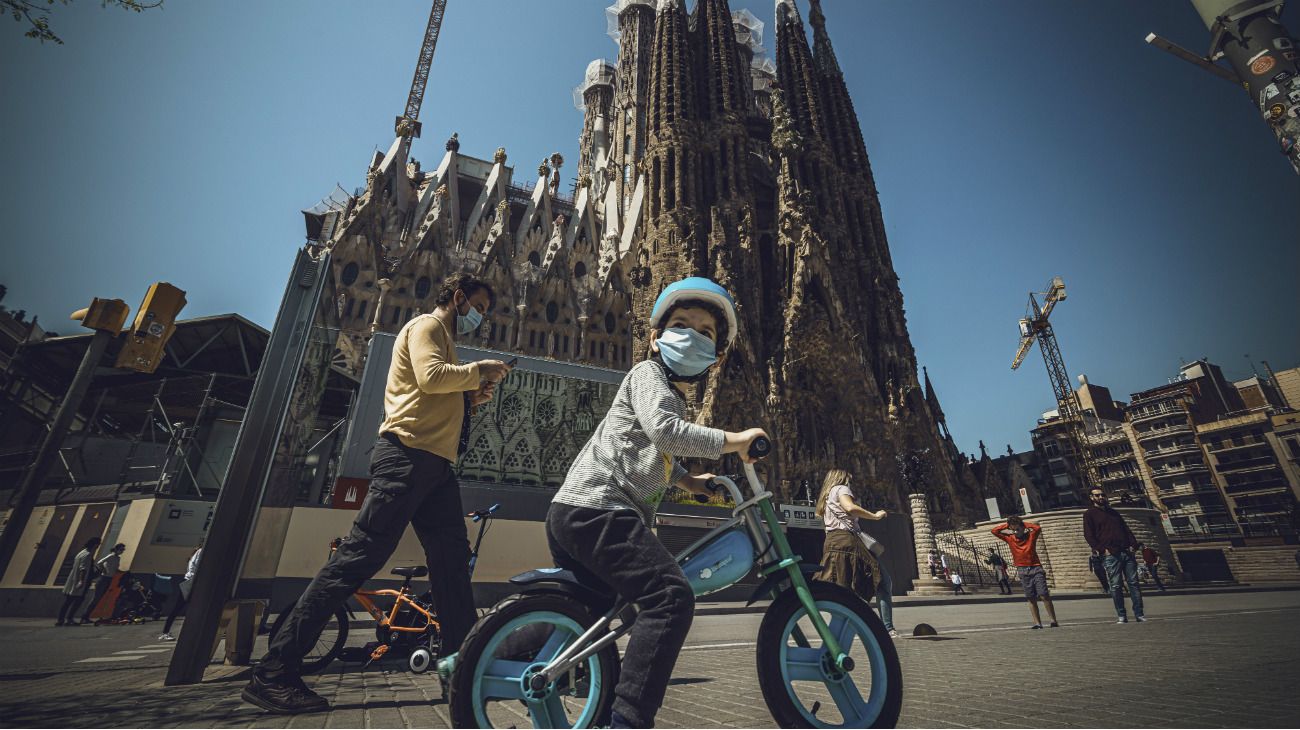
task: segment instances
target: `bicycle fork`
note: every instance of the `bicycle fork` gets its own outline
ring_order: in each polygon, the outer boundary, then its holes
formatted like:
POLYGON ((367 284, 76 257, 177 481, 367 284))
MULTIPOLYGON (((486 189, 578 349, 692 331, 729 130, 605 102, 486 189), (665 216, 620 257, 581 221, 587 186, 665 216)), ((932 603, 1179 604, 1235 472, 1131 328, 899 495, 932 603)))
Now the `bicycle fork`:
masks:
MULTIPOLYGON (((792 550, 771 502, 770 493, 764 493, 765 499, 756 499, 756 504, 762 512, 762 518, 768 528, 768 534, 775 546, 777 556, 784 556, 781 560, 762 569, 761 575, 765 577, 781 569, 786 570, 798 598, 830 656, 834 657, 835 666, 841 671, 850 672, 854 669, 854 660, 846 654, 817 609, 815 601, 799 566, 800 559, 792 550)), ((744 467, 749 484, 759 484, 753 465, 746 463, 744 467)), ((796 625, 796 637, 802 637, 796 625)))

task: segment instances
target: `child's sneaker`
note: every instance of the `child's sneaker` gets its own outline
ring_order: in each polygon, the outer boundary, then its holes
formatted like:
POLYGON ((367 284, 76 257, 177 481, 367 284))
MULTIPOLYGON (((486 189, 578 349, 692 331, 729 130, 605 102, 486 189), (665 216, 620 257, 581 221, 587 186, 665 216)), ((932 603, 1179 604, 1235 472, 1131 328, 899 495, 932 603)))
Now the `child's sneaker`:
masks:
POLYGON ((168 632, 164 632, 157 637, 157 641, 164 641, 166 642, 175 641, 175 637, 168 632))
POLYGON ((1043 627, 1040 623, 1036 623, 1030 627, 1031 629, 1038 630, 1042 629, 1043 627))
POLYGON ((1050 622, 1049 627, 1054 628, 1055 628, 1059 627, 1059 623, 1057 621, 1054 621, 1050 622))
POLYGON ((1139 615, 1135 617, 1135 618, 1137 622, 1145 622, 1147 621, 1144 616, 1140 615, 1139 615))
POLYGON ((1127 617, 1123 616, 1119 616, 1121 617, 1118 617, 1116 623, 1119 624, 1126 624, 1128 621, 1127 617))

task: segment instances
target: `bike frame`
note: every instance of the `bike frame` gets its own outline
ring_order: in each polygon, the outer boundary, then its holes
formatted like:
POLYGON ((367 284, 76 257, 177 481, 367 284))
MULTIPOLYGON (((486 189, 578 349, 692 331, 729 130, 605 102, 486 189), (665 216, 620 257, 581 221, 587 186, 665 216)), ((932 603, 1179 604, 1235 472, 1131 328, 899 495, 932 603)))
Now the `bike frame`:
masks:
POLYGON ((358 590, 353 596, 362 606, 380 625, 392 631, 410 633, 424 633, 430 625, 440 628, 436 614, 424 608, 410 598, 409 588, 404 586, 399 590, 387 589, 371 591, 367 590, 358 590), (403 605, 407 605, 425 617, 426 622, 423 626, 413 627, 398 626, 393 624, 398 612, 403 605), (387 614, 370 598, 391 597, 395 599, 391 609, 387 614))
MULTIPOLYGON (((408 578, 400 589, 357 590, 352 597, 383 627, 392 631, 410 633, 424 633, 431 625, 440 631, 440 623, 435 612, 426 609, 410 598, 410 579, 408 578), (426 624, 418 627, 406 627, 393 625, 398 613, 403 605, 409 606, 426 618, 426 624), (386 613, 371 598, 393 598, 394 602, 390 610, 386 613)), ((496 508, 495 504, 486 514, 473 513, 480 526, 469 559, 469 573, 472 577, 481 544, 488 526, 492 519, 491 514, 496 508)), ((332 544, 331 553, 337 550, 337 546, 332 544)))
MULTIPOLYGON (((853 660, 845 654, 818 610, 807 582, 800 568, 800 557, 793 553, 772 503, 772 494, 763 488, 753 465, 748 463, 744 465, 745 476, 755 495, 746 500, 740 488, 728 477, 718 476, 714 479, 726 488, 736 506, 733 511, 733 519, 715 528, 677 557, 680 563, 696 547, 743 523, 753 543, 756 558, 755 565, 761 576, 766 577, 784 570, 818 635, 839 669, 846 672, 853 670, 853 660), (765 563, 759 562, 770 551, 774 551, 773 559, 765 563)), ((534 690, 541 690, 577 665, 630 631, 633 622, 625 621, 617 628, 599 636, 629 605, 621 600, 528 681, 534 690)), ((796 641, 805 647, 807 643, 796 627, 796 641)))

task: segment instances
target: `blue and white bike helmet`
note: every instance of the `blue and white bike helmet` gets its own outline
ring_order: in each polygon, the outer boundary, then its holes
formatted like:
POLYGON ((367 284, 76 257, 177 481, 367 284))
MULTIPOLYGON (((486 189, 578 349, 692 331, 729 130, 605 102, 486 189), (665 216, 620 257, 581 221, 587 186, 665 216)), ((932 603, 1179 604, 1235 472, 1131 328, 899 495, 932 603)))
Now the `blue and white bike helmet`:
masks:
POLYGON ((689 277, 669 285, 660 294, 655 303, 650 320, 653 327, 661 326, 661 320, 677 303, 690 300, 700 300, 714 304, 725 313, 727 324, 727 339, 726 346, 730 346, 736 337, 737 329, 737 319, 734 300, 726 289, 710 279, 702 277, 689 277))

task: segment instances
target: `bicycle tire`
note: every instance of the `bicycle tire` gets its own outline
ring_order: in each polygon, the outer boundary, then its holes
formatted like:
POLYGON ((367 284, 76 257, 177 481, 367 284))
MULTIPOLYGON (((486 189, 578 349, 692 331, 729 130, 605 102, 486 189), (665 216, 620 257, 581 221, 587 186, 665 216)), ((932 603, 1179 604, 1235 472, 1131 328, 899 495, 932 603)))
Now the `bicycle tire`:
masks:
MULTIPOLYGON (((809 587, 821 613, 833 630, 838 626, 859 645, 848 651, 857 664, 849 680, 859 680, 868 675, 872 681, 866 701, 854 681, 840 682, 824 679, 826 693, 839 712, 841 723, 817 717, 817 702, 809 709, 795 691, 794 681, 807 681, 805 695, 817 695, 820 691, 815 680, 806 676, 801 679, 794 676, 795 665, 806 670, 813 665, 795 660, 795 652, 808 650, 787 645, 793 628, 802 617, 805 625, 810 627, 803 605, 793 590, 786 591, 774 601, 765 614, 758 633, 756 657, 760 689, 776 723, 783 728, 843 727, 895 727, 902 704, 902 673, 896 650, 882 622, 864 601, 852 591, 832 583, 810 580, 809 587), (864 662, 867 673, 861 673, 864 662)), ((809 642, 820 641, 815 632, 805 630, 809 642)))
MULTIPOLYGON (((498 603, 473 627, 461 647, 449 685, 448 699, 453 727, 492 727, 487 708, 478 706, 479 698, 488 699, 476 687, 484 678, 487 668, 504 654, 516 663, 524 659, 534 664, 542 660, 541 653, 530 648, 544 635, 544 647, 551 647, 556 631, 527 636, 530 627, 546 625, 563 628, 570 642, 595 622, 586 607, 565 596, 548 593, 511 595, 498 603), (479 669, 485 658, 488 662, 479 669)), ((578 684, 585 682, 586 691, 596 690, 595 698, 588 694, 575 721, 565 721, 563 726, 584 727, 608 726, 619 675, 619 660, 616 646, 612 643, 576 667, 583 673, 567 691, 579 692, 578 684)), ((504 698, 502 705, 517 707, 523 700, 504 698)), ((534 714, 530 707, 522 721, 527 723, 534 714)), ((520 719, 507 717, 507 721, 518 723, 520 719)), ((533 721, 535 727, 549 726, 533 721)))
MULTIPOLYGON (((301 658, 300 674, 305 675, 313 674, 322 670, 338 656, 346 643, 349 627, 348 613, 344 607, 340 607, 333 615, 333 639, 321 638, 331 636, 331 624, 327 622, 318 638, 315 647, 301 658)), ((281 611, 273 624, 268 637, 268 646, 273 643, 281 628, 296 604, 291 604, 281 611)))

